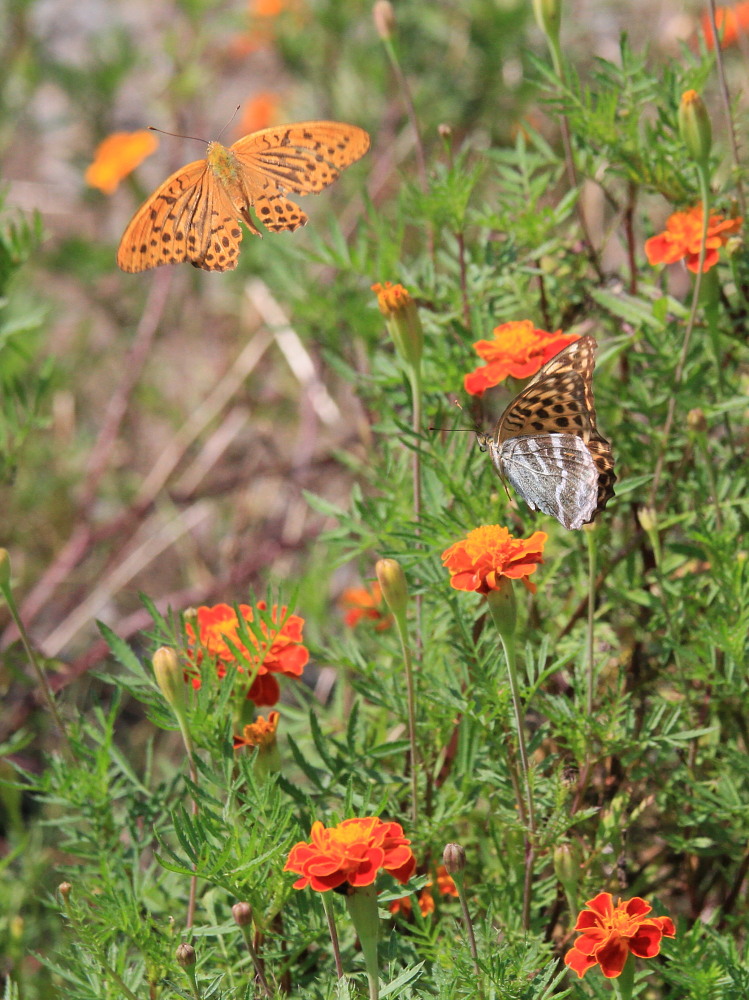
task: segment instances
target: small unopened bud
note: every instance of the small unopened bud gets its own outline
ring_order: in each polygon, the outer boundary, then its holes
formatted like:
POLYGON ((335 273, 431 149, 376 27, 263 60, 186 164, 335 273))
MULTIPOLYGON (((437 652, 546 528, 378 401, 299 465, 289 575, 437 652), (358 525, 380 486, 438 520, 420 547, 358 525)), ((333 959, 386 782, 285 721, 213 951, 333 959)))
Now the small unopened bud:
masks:
POLYGON ((687 90, 682 95, 678 113, 678 125, 681 138, 694 161, 704 167, 708 163, 712 140, 710 119, 704 102, 698 93, 693 90, 687 90))
POLYGON ((575 896, 580 877, 580 850, 577 842, 557 844, 553 852, 553 865, 555 874, 565 891, 571 896, 575 896))
POLYGON ((646 533, 650 533, 656 529, 657 521, 655 511, 652 507, 644 506, 638 512, 638 518, 640 525, 646 533))
POLYGON ((165 699, 171 707, 178 711, 184 708, 186 701, 186 688, 183 671, 176 653, 171 647, 161 646, 154 654, 152 661, 156 681, 165 699))
POLYGON ((547 37, 553 43, 558 43, 561 21, 561 0, 533 0, 534 13, 538 24, 541 29, 547 37))
POLYGON ((375 567, 376 575, 384 598, 391 612, 397 616, 405 613, 408 600, 408 593, 406 579, 400 564, 393 558, 379 559, 375 567))
POLYGON ((179 965, 183 968, 187 968, 195 965, 196 961, 196 953, 194 948, 189 944, 181 943, 176 950, 176 959, 179 965))
POLYGON ((248 925, 252 922, 252 909, 249 903, 245 902, 238 902, 232 906, 232 914, 237 925, 241 927, 248 925))
POLYGON ((687 415, 687 424, 690 430, 700 433, 704 433, 707 429, 707 421, 704 412, 701 408, 692 408, 687 415))
POLYGON ((58 891, 63 898, 67 899, 70 894, 72 890, 72 884, 68 882, 63 882, 58 885, 58 891))
POLYGON ((10 556, 6 548, 0 548, 0 588, 7 588, 10 586, 11 574, 10 556))
POLYGON ((384 285, 377 283, 371 287, 376 294, 379 308, 386 320, 386 325, 397 350, 406 362, 413 368, 417 368, 420 363, 423 349, 423 330, 417 306, 406 289, 400 284, 393 284, 387 280, 384 285))
POLYGON ((387 40, 391 37, 395 30, 396 25, 395 14, 393 6, 388 0, 377 0, 373 8, 373 17, 376 29, 381 39, 387 40))
POLYGON ((452 136, 453 132, 452 127, 446 123, 442 123, 438 125, 437 131, 440 137, 445 140, 449 140, 452 136))
POLYGON ((444 849, 443 854, 443 863, 448 874, 453 875, 464 870, 466 863, 466 857, 464 848, 460 845, 455 843, 448 843, 444 849))

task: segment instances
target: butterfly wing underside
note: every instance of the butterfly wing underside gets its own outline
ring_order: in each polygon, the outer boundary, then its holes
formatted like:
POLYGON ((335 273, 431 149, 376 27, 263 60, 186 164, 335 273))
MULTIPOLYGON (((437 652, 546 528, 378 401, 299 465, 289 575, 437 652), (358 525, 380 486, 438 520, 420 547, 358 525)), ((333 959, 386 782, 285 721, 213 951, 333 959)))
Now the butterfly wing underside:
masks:
POLYGON ((567 528, 578 528, 592 520, 614 494, 613 458, 609 443, 597 430, 592 387, 592 379, 597 345, 593 337, 585 336, 571 343, 548 362, 508 406, 499 420, 491 446, 492 459, 499 474, 510 482, 532 509, 539 509, 555 517, 567 528))
POLYGON ((218 184, 210 171, 206 159, 191 163, 171 175, 147 200, 136 213, 124 233, 119 246, 117 257, 118 267, 127 272, 137 272, 166 264, 189 261, 195 266, 210 270, 224 271, 236 267, 242 233, 227 192, 218 184))

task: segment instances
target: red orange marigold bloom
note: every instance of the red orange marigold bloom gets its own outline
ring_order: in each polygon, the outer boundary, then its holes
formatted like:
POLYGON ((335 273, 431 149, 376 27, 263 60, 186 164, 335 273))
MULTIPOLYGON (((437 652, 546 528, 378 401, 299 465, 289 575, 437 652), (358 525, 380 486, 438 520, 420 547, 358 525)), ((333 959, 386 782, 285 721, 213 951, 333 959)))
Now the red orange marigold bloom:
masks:
MULTIPOLYGON (((703 212, 702 205, 698 204, 689 210, 673 213, 667 221, 665 231, 645 241, 645 251, 650 265, 669 264, 685 258, 687 268, 694 273, 698 272, 699 258, 702 238, 703 212)), ((719 260, 718 250, 726 243, 729 236, 739 231, 743 222, 743 218, 726 219, 716 213, 709 217, 707 233, 705 258, 703 272, 709 271, 719 260)))
POLYGON ((93 162, 87 168, 84 176, 87 184, 100 190, 106 194, 113 194, 121 181, 158 148, 158 139, 151 130, 141 130, 134 132, 120 132, 112 134, 102 141, 96 149, 93 162))
MULTIPOLYGON (((726 48, 736 43, 742 34, 749 35, 749 2, 745 0, 732 6, 721 6, 716 8, 716 24, 721 42, 721 48, 726 48)), ((708 48, 713 49, 715 45, 709 13, 705 12, 701 19, 701 28, 708 48)))
POLYGON ((494 339, 475 342, 473 346, 480 357, 489 363, 464 376, 464 388, 469 394, 480 396, 489 388, 495 386, 509 376, 520 379, 535 375, 543 365, 565 347, 578 338, 575 334, 566 335, 559 330, 552 334, 534 327, 530 320, 505 322, 494 329, 494 339))
POLYGON ((284 871, 293 871, 301 876, 294 884, 294 888, 301 889, 309 885, 312 889, 322 892, 347 884, 353 887, 369 886, 374 883, 379 870, 383 869, 404 885, 415 871, 415 859, 400 824, 393 822, 383 822, 377 817, 346 819, 335 827, 327 828, 319 821, 314 822, 311 831, 311 842, 299 842, 291 849, 284 871))
POLYGON ((621 974, 629 954, 642 958, 651 958, 659 955, 662 936, 673 938, 676 932, 673 922, 669 917, 655 917, 649 916, 653 908, 639 896, 626 901, 621 900, 614 906, 611 893, 602 892, 586 903, 586 908, 580 912, 574 930, 583 932, 565 956, 564 962, 581 977, 592 967, 598 963, 605 978, 616 978, 621 974))
MULTIPOLYGON (((275 674, 300 677, 309 658, 309 652, 302 642, 303 619, 295 614, 287 615, 285 606, 280 609, 274 604, 271 613, 271 620, 277 627, 270 626, 261 620, 257 625, 265 639, 259 641, 248 627, 253 643, 250 649, 238 638, 239 619, 234 608, 227 604, 219 604, 212 607, 202 606, 196 610, 199 643, 191 622, 185 623, 190 651, 199 646, 215 658, 219 678, 226 676, 227 665, 237 663, 238 671, 243 674, 246 668, 236 657, 232 647, 250 662, 252 671, 257 671, 246 696, 258 706, 273 706, 281 696, 275 674)), ((241 603, 238 610, 247 622, 254 622, 253 607, 241 603)), ((192 683, 197 690, 201 685, 200 676, 192 676, 192 683)), ((265 611, 268 604, 261 600, 256 606, 258 610, 265 611)), ((202 651, 198 649, 198 662, 202 657, 202 651)))
POLYGON ((363 619, 370 619, 377 622, 376 628, 378 631, 389 627, 392 623, 392 617, 388 614, 384 605, 382 593, 379 583, 375 582, 369 587, 355 587, 344 590, 339 599, 339 603, 344 612, 344 620, 347 626, 354 627, 363 619))
POLYGON ((480 527, 469 532, 465 539, 452 545, 442 553, 441 557, 445 566, 451 573, 451 585, 454 589, 472 591, 482 594, 501 588, 501 578, 520 579, 529 591, 535 593, 536 587, 528 578, 542 560, 543 547, 548 536, 539 530, 527 539, 514 538, 507 528, 496 525, 480 527))

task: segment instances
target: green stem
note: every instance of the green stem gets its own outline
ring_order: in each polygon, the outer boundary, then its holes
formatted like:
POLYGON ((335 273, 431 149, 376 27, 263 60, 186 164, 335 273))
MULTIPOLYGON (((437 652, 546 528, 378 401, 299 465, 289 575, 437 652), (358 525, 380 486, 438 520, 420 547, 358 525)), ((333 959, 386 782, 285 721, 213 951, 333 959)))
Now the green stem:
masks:
POLYGON ((524 928, 528 929, 530 925, 530 907, 531 887, 535 853, 536 822, 523 723, 523 716, 517 676, 515 634, 516 614, 515 598, 511 579, 502 578, 500 589, 491 591, 487 596, 487 602, 504 649, 514 713, 525 793, 525 805, 521 799, 518 803, 522 820, 528 830, 525 840, 525 870, 522 919, 524 928))
POLYGON ((452 877, 458 891, 464 925, 468 938, 476 979, 477 996, 482 1000, 484 995, 481 979, 481 972, 478 960, 478 954, 473 925, 467 902, 464 873, 461 869, 453 872, 452 877))
POLYGON ((273 999, 273 992, 265 976, 262 963, 261 962, 252 940, 252 933, 253 925, 250 923, 240 927, 247 951, 251 958, 257 978, 262 988, 269 1000, 273 999))
POLYGON ((660 482, 674 418, 677 398, 677 391, 680 385, 696 320, 706 252, 706 243, 710 212, 710 201, 709 180, 706 167, 702 165, 697 166, 703 209, 703 224, 697 274, 695 280, 689 317, 677 366, 675 370, 667 412, 662 434, 662 441, 656 465, 648 502, 649 506, 653 507, 660 482))
POLYGON ((339 980, 343 979, 344 975, 339 943, 335 921, 335 916, 330 893, 325 891, 321 895, 333 951, 335 961, 337 976, 339 980))
MULTIPOLYGON (((193 785, 198 786, 198 774, 194 759, 194 750, 190 732, 184 713, 180 708, 172 707, 177 719, 188 759, 190 776, 193 785)), ((186 928, 190 929, 193 924, 196 905, 197 873, 191 876, 186 923, 186 928)), ((193 816, 198 816, 198 802, 193 796, 191 802, 191 812, 193 816)), ((193 864, 194 872, 198 867, 193 864)))
POLYGON ((412 659, 408 643, 405 615, 405 611, 399 612, 394 615, 401 646, 407 685, 407 703, 410 756, 411 786, 412 807, 411 812, 412 824, 415 830, 418 819, 418 761, 416 735, 415 690, 412 659))
POLYGON ((1 580, 0 585, 0 591, 7 604, 11 616, 18 630, 20 637, 28 658, 36 675, 44 698, 62 739, 64 751, 68 759, 73 759, 75 755, 66 728, 60 715, 50 686, 46 675, 32 647, 29 637, 17 608, 9 581, 1 580))
POLYGON ((379 985, 377 947, 379 932, 379 916, 377 908, 377 894, 374 885, 354 888, 346 898, 348 909, 362 948, 369 987, 369 1000, 379 1000, 379 985))
POLYGON ((587 637, 586 703, 586 711, 588 719, 592 719, 594 700, 594 623, 595 603, 596 549, 595 528, 587 527, 584 532, 588 551, 588 604, 587 637))

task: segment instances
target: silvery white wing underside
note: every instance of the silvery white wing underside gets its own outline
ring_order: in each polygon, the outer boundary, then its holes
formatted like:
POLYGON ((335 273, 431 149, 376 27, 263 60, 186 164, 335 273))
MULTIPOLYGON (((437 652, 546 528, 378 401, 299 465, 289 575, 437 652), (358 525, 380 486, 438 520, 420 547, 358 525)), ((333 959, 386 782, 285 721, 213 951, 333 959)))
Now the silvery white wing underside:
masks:
POLYGON ((597 507, 599 471, 587 446, 581 438, 571 434, 546 433, 530 436, 511 437, 499 444, 495 440, 488 443, 492 461, 500 476, 510 482, 517 493, 525 500, 529 507, 554 517, 567 529, 579 529, 593 517, 597 507))

